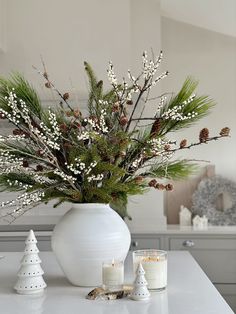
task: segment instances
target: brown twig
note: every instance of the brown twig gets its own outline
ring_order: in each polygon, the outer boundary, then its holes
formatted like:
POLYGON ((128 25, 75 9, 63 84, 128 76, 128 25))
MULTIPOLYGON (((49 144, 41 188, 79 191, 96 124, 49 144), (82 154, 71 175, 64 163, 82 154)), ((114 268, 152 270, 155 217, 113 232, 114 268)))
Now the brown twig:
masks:
POLYGON ((185 149, 189 149, 194 146, 197 146, 202 144, 206 144, 211 141, 221 139, 219 138, 225 137, 229 137, 229 135, 225 136, 227 135, 221 135, 217 136, 211 137, 207 139, 206 138, 204 142, 200 141, 199 142, 191 143, 190 145, 183 147, 176 148, 174 149, 170 149, 167 151, 171 152, 174 152, 185 149))
MULTIPOLYGON (((39 74, 46 80, 49 85, 50 86, 55 90, 62 100, 68 107, 73 113, 74 111, 74 110, 70 105, 66 99, 65 100, 62 94, 55 86, 49 78, 48 75, 44 75, 44 73, 43 73, 38 69, 34 66, 32 66, 37 72, 39 74)), ((45 71, 45 73, 47 73, 46 70, 45 65, 42 59, 43 66, 45 71)))

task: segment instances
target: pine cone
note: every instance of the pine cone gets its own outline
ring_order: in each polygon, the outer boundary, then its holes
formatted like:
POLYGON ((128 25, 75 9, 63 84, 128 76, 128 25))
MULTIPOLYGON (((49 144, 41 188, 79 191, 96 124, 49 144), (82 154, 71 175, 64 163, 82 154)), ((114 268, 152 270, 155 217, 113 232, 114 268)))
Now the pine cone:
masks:
POLYGON ((27 168, 29 165, 28 161, 27 160, 23 160, 23 165, 22 163, 23 167, 27 168))
POLYGON ((43 156, 44 155, 43 150, 40 149, 36 152, 38 156, 43 156))
POLYGON ((222 136, 229 136, 230 130, 231 129, 227 127, 223 127, 225 128, 222 128, 219 134, 222 136))
POLYGON ((149 181, 148 185, 151 187, 155 187, 157 183, 156 179, 151 179, 153 180, 149 181))
POLYGON ((153 124, 151 130, 150 135, 152 136, 150 137, 154 137, 159 133, 161 126, 161 119, 157 118, 153 124))
POLYGON ((165 188, 165 185, 161 184, 162 183, 158 183, 155 185, 155 189, 162 190, 166 189, 165 188))
POLYGON ((171 184, 167 184, 165 187, 166 191, 172 191, 173 189, 173 185, 171 184))
POLYGON ((24 132, 22 130, 18 129, 14 129, 12 133, 14 134, 12 135, 22 135, 24 132))
POLYGON ((122 116, 120 119, 120 123, 123 127, 124 126, 128 123, 128 118, 126 116, 122 116))
POLYGON ((202 143, 206 143, 209 138, 209 132, 208 128, 204 128, 200 131, 199 136, 199 141, 202 143))
POLYGON ((164 149, 165 151, 169 151, 171 147, 169 144, 165 144, 164 149))
POLYGON ((46 82, 45 85, 46 88, 51 88, 51 86, 50 82, 46 82))
POLYGON ((187 140, 186 139, 182 139, 184 140, 181 140, 179 147, 180 145, 180 149, 184 148, 184 146, 185 148, 187 144, 187 140))
POLYGON ((36 171, 40 172, 44 170, 42 169, 44 169, 42 165, 37 165, 36 167, 36 171))
POLYGON ((43 73, 44 78, 48 80, 48 75, 46 71, 43 73))
POLYGON ((133 105, 133 101, 131 100, 129 100, 125 103, 128 105, 133 105))
POLYGON ((69 98, 69 93, 67 92, 63 94, 63 97, 64 101, 68 100, 69 98))

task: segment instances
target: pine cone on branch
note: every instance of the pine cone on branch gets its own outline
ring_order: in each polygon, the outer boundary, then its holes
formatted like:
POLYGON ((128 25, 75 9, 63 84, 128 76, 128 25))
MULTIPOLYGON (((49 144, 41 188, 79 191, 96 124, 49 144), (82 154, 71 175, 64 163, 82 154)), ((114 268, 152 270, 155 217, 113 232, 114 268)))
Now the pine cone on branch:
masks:
POLYGON ((46 88, 51 88, 51 83, 50 82, 46 82, 45 85, 46 88))
POLYGON ((36 171, 39 172, 43 171, 43 169, 44 169, 42 165, 37 165, 36 167, 36 171))
POLYGON ((202 143, 206 143, 209 138, 209 130, 208 128, 204 128, 200 131, 199 136, 199 141, 202 143))
POLYGON ((128 122, 128 118, 126 116, 122 116, 120 119, 120 125, 125 126, 128 122))
POLYGON ((63 94, 63 97, 64 101, 68 100, 69 98, 69 93, 67 92, 63 94))
POLYGON ((155 189, 160 190, 164 190, 165 189, 165 185, 161 184, 162 183, 158 183, 155 185, 155 189))
POLYGON ((182 139, 184 140, 181 140, 180 145, 179 146, 181 150, 183 148, 186 147, 187 143, 187 140, 186 139, 182 139))
POLYGON ((153 179, 147 184, 151 187, 155 187, 157 183, 156 179, 153 179))
POLYGON ((221 135, 219 136, 229 136, 230 130, 231 129, 227 127, 223 127, 225 128, 222 128, 219 134, 221 135))
POLYGON ((159 118, 157 118, 154 122, 152 126, 151 131, 150 133, 151 137, 156 137, 154 136, 158 135, 159 132, 161 128, 161 119, 159 118))
POLYGON ((173 185, 169 183, 169 185, 168 183, 165 187, 166 191, 172 191, 173 189, 173 185))

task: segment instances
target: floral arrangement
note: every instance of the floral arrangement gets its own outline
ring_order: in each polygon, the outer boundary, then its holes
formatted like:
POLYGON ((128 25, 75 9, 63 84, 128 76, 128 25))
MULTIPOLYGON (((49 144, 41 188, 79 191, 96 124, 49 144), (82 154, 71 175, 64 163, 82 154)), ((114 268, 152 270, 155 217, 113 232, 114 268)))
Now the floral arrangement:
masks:
POLYGON ((168 75, 168 71, 158 75, 157 71, 162 59, 162 52, 154 59, 149 60, 146 51, 142 57, 142 69, 139 76, 135 77, 128 70, 128 78, 119 83, 111 61, 107 72, 111 90, 103 92, 103 81, 98 81, 90 65, 85 62, 85 71, 87 72, 90 85, 87 113, 82 115, 80 108, 71 107, 69 93, 61 93, 51 81, 44 65, 43 71, 38 71, 45 80, 45 87, 53 90, 60 96, 60 102, 51 108, 43 107, 35 90, 20 74, 14 74, 8 79, 0 78, 0 119, 7 119, 14 126, 13 134, 6 136, 0 135, 0 186, 2 191, 13 191, 18 192, 16 199, 1 203, 1 217, 9 217, 11 221, 40 203, 56 199, 55 207, 64 202, 80 203, 87 202, 108 203, 123 217, 127 216, 126 206, 128 196, 143 193, 149 188, 172 190, 172 185, 158 182, 156 178, 178 179, 188 176, 196 167, 190 160, 172 160, 177 151, 206 143, 229 135, 229 128, 225 127, 215 137, 210 137, 208 128, 201 129, 197 142, 189 144, 185 138, 178 143, 167 138, 168 134, 190 126, 206 115, 214 104, 208 96, 198 96, 194 94, 198 82, 188 77, 177 95, 167 94, 151 98, 150 93, 153 87, 168 75), (156 104, 155 113, 151 116, 144 116, 145 110, 149 103, 156 104))

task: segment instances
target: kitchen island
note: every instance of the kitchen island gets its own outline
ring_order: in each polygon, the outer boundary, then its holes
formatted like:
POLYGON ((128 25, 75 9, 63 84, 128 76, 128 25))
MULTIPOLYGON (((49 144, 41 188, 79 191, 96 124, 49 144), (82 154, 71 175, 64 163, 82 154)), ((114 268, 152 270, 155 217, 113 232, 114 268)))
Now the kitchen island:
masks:
MULTIPOLYGON (((13 252, 0 252, 0 255, 5 256, 0 261, 0 313, 5 314, 112 314, 199 314, 232 314, 234 313, 230 308, 194 259, 188 252, 180 251, 172 251, 168 253, 168 287, 166 291, 160 292, 151 292, 151 298, 147 301, 133 301, 128 299, 124 299, 112 301, 91 301, 84 298, 91 289, 71 286, 64 276, 52 252, 41 252, 40 257, 42 261, 42 267, 45 272, 44 278, 48 286, 45 292, 42 296, 34 296, 18 295, 14 292, 13 287, 17 279, 16 275, 23 253, 13 252)), ((126 283, 132 283, 133 279, 131 257, 129 255, 126 265, 126 283)))

